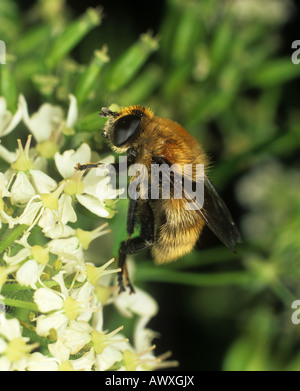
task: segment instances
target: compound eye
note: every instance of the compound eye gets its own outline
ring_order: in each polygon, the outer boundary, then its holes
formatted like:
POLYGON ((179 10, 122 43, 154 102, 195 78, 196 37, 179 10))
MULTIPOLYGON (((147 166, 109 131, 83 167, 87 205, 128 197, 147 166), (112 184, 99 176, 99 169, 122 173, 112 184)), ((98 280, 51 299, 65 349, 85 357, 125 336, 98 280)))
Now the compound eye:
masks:
POLYGON ((141 118, 135 115, 130 114, 132 115, 127 115, 122 117, 115 122, 114 126, 113 139, 112 141, 115 146, 120 146, 127 142, 128 139, 138 130, 141 118))

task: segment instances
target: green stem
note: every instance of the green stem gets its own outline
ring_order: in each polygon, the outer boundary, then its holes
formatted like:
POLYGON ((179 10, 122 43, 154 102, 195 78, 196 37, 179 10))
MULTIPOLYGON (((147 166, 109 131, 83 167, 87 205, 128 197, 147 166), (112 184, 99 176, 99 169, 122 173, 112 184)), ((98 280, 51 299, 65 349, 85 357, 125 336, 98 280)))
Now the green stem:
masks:
MULTIPOLYGON (((106 53, 106 49, 101 50, 97 50, 94 52, 94 56, 90 64, 86 70, 79 79, 75 88, 75 94, 77 101, 79 105, 85 102, 91 92, 95 86, 99 77, 101 70, 106 63, 109 62, 109 58, 106 53)), ((98 114, 97 117, 98 119, 98 114)))
POLYGON ((172 270, 168 269, 164 269, 161 267, 153 268, 149 267, 147 268, 138 268, 136 272, 136 280, 141 281, 158 281, 171 283, 184 284, 194 286, 216 286, 239 285, 247 285, 253 282, 254 278, 253 274, 245 272, 237 272, 215 273, 217 274, 209 273, 201 273, 197 274, 193 273, 179 272, 172 270))
POLYGON ((277 281, 277 282, 271 285, 271 288, 278 298, 288 307, 290 307, 291 303, 297 298, 293 295, 293 293, 289 291, 289 290, 281 281, 277 281))
POLYGON ((28 302, 20 300, 9 298, 3 297, 5 298, 1 300, 5 303, 4 304, 8 306, 22 308, 38 312, 38 308, 36 304, 31 302, 28 302))
MULTIPOLYGON (((17 283, 5 283, 7 284, 3 285, 1 292, 3 294, 8 294, 12 292, 21 291, 28 291, 28 286, 22 286, 17 283)), ((48 286, 46 287, 53 288, 51 287, 56 286, 59 284, 55 281, 43 281, 43 285, 48 286)), ((41 288, 42 286, 41 284, 37 283, 37 288, 41 288)))
POLYGON ((24 224, 22 224, 18 226, 6 236, 7 237, 0 241, 0 254, 4 252, 18 237, 24 233, 24 232, 28 227, 28 225, 24 224))

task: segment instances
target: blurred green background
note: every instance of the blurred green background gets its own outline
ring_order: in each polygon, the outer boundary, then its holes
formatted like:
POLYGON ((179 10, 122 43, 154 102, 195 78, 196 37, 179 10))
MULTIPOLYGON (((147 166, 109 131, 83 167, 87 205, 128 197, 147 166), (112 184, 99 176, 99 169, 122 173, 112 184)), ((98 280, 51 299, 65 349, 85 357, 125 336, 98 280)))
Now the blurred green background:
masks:
MULTIPOLYGON (((87 142, 103 156, 111 153, 99 133, 105 121, 97 116, 101 106, 114 103, 124 106, 139 104, 151 107, 157 115, 168 117, 182 124, 201 142, 213 162, 211 178, 228 205, 243 235, 244 243, 238 247, 237 255, 233 254, 206 229, 196 250, 176 263, 159 267, 154 266, 147 251, 135 256, 135 283, 150 293, 159 303, 159 313, 148 325, 162 335, 156 341, 158 354, 172 349, 174 359, 179 361, 181 370, 300 370, 300 326, 292 323, 292 302, 300 297, 300 137, 299 86, 300 66, 292 63, 292 42, 300 38, 297 34, 300 19, 296 1, 272 0, 261 1, 255 0, 169 0, 144 2, 38 0, 34 1, 0 0, 0 39, 6 43, 6 65, 1 65, 1 95, 6 97, 10 111, 15 111, 19 92, 24 94, 32 114, 45 101, 68 108, 68 93, 77 96, 80 115, 73 134, 67 135, 65 148, 77 148, 83 141, 87 142)), ((112 233, 92 246, 89 257, 103 262, 117 253, 118 244, 126 237, 125 226, 127 200, 117 203, 118 214, 110 221, 112 233)), ((108 307, 105 318, 109 328, 123 323, 129 330, 134 320, 124 320, 108 307)), ((83 212, 78 224, 87 229, 99 222, 83 212)), ((14 149, 16 137, 2 139, 3 146, 14 149)), ((14 134, 25 140, 24 126, 20 125, 14 134)))

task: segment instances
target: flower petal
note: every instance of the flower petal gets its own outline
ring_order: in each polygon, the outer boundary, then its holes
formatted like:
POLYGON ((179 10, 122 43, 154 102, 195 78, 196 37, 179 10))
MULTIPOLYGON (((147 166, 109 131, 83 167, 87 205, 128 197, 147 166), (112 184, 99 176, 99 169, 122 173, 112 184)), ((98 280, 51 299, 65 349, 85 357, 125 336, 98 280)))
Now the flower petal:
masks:
POLYGON ((4 261, 8 264, 12 266, 13 265, 15 265, 21 262, 27 258, 29 255, 30 257, 31 252, 30 248, 23 248, 14 255, 13 256, 9 256, 8 253, 5 253, 3 257, 4 261))
POLYGON ((141 316, 147 316, 152 317, 157 314, 158 308, 158 304, 149 294, 144 291, 140 289, 135 287, 136 293, 133 295, 127 291, 118 296, 115 301, 115 305, 124 316, 130 317, 134 314, 141 316))
POLYGON ((60 338, 66 348, 70 349, 71 354, 75 354, 79 352, 83 347, 91 341, 91 337, 90 334, 93 329, 88 323, 84 322, 79 322, 71 321, 71 327, 67 327, 62 334, 60 338))
POLYGON ((38 143, 48 140, 53 130, 57 128, 62 121, 64 116, 62 108, 58 106, 54 106, 48 103, 43 104, 36 113, 34 113, 30 118, 28 112, 27 104, 24 97, 21 95, 19 100, 23 115, 23 119, 26 125, 32 133, 38 143))
POLYGON ((58 337, 63 332, 66 327, 68 323, 68 319, 64 314, 60 313, 53 313, 55 314, 47 315, 42 315, 37 318, 36 329, 36 333, 41 336, 47 337, 48 336, 51 329, 52 329, 56 330, 58 337))
POLYGON ((45 356, 38 352, 34 352, 36 353, 31 354, 27 365, 27 370, 32 371, 57 371, 58 369, 58 365, 55 359, 55 358, 45 356))
POLYGON ((69 348, 65 345, 60 337, 56 342, 49 345, 48 344, 48 348, 50 352, 55 358, 61 362, 63 362, 69 360, 69 357, 71 352, 69 348))
POLYGON ((77 216, 72 205, 72 198, 71 196, 64 193, 60 196, 59 203, 59 210, 58 208, 59 215, 59 219, 62 223, 64 225, 68 223, 69 222, 76 222, 77 220, 77 216))
POLYGON ((108 218, 110 218, 114 216, 115 212, 108 208, 106 208, 104 202, 99 201, 97 198, 90 195, 78 195, 77 193, 76 197, 79 202, 89 210, 93 213, 101 217, 108 218))
POLYGON ((77 237, 73 236, 72 237, 63 239, 63 238, 54 239, 49 242, 48 245, 49 250, 54 254, 60 255, 64 253, 68 253, 72 254, 78 249, 79 245, 79 241, 77 237))
POLYGON ((15 180, 10 190, 12 195, 11 198, 12 204, 23 203, 27 203, 36 193, 34 188, 31 184, 25 172, 21 171, 17 173, 15 180))
POLYGON ((10 164, 14 162, 15 161, 17 157, 17 153, 15 152, 11 152, 7 150, 4 146, 0 145, 0 157, 4 160, 10 164))
POLYGON ((4 313, 0 313, 0 334, 10 341, 15 338, 20 338, 21 336, 21 329, 19 321, 15 318, 11 319, 6 318, 4 313))
POLYGON ((78 114, 77 101, 75 96, 71 94, 69 95, 70 103, 69 109, 67 117, 66 126, 72 128, 75 124, 77 120, 78 114))
POLYGON ((23 264, 17 272, 16 274, 16 278, 20 285, 27 286, 31 286, 34 290, 36 287, 35 285, 38 280, 38 266, 37 262, 33 260, 29 260, 23 264))
POLYGON ((8 112, 5 98, 1 97, 0 98, 0 136, 2 137, 10 133, 18 124, 21 121, 22 117, 22 111, 20 107, 18 109, 14 115, 9 111, 8 112))
MULTIPOLYGON (((18 218, 16 218, 17 223, 21 224, 25 224, 30 226, 34 220, 41 208, 43 206, 41 201, 37 200, 39 201, 35 201, 28 203, 23 212, 18 218)), ((40 196, 35 196, 38 197, 40 196)))
POLYGON ((41 312, 46 313, 54 310, 58 310, 62 308, 63 306, 63 300, 57 293, 52 290, 48 288, 39 288, 34 294, 33 298, 38 307, 41 312))
POLYGON ((81 370, 87 371, 91 371, 92 369, 92 367, 95 363, 95 356, 93 351, 91 349, 90 351, 86 353, 81 357, 72 361, 72 363, 74 370, 79 371, 83 371, 81 370))
POLYGON ((32 182, 32 183, 39 194, 48 193, 52 192, 55 188, 56 189, 57 185, 56 181, 49 176, 43 172, 39 170, 30 170, 30 174, 32 182))
POLYGON ((91 153, 90 147, 84 142, 78 149, 78 151, 70 150, 65 151, 62 155, 57 152, 55 155, 55 162, 58 170, 64 179, 71 178, 75 170, 74 168, 78 162, 79 163, 83 164, 90 161, 91 153))

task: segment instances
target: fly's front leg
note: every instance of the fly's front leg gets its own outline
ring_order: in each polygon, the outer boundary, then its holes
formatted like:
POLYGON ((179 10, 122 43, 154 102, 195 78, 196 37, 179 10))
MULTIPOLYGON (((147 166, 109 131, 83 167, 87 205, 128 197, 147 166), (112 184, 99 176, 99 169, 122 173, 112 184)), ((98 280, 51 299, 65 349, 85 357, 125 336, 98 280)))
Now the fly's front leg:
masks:
POLYGON ((124 278, 125 276, 126 286, 130 288, 130 293, 134 293, 135 291, 130 281, 127 269, 126 262, 126 255, 134 254, 139 252, 149 247, 153 244, 154 240, 154 221, 152 209, 148 203, 145 203, 139 212, 141 221, 141 229, 140 236, 135 238, 130 238, 134 230, 136 215, 137 201, 130 198, 127 221, 127 239, 121 243, 119 251, 119 260, 118 267, 122 269, 118 274, 118 279, 119 293, 125 291, 124 278))
POLYGON ((102 166, 105 168, 113 167, 116 172, 118 173, 119 171, 119 163, 113 163, 107 164, 100 162, 96 163, 89 163, 83 164, 77 163, 77 164, 74 168, 78 171, 83 171, 87 169, 100 167, 102 166))
POLYGON ((147 240, 141 237, 135 237, 137 238, 128 239, 121 243, 119 251, 119 260, 118 265, 121 270, 118 274, 118 279, 119 293, 123 292, 126 290, 123 277, 125 277, 126 281, 126 286, 128 286, 130 290, 130 293, 136 293, 130 281, 128 274, 126 263, 126 255, 134 254, 139 252, 149 247, 153 244, 153 239, 149 238, 147 240))
POLYGON ((119 293, 125 291, 124 280, 123 282, 123 277, 125 277, 126 284, 130 289, 130 294, 135 292, 130 280, 128 273, 126 262, 126 247, 131 239, 131 235, 133 234, 136 220, 136 216, 137 200, 130 199, 127 218, 127 225, 126 229, 127 233, 127 237, 126 241, 122 242, 119 250, 118 263, 118 267, 122 269, 118 274, 118 279, 119 293))
POLYGON ((101 162, 95 163, 89 163, 83 164, 77 163, 77 164, 74 168, 79 171, 83 171, 87 169, 100 167, 101 166, 105 166, 109 167, 109 166, 113 167, 116 173, 124 173, 130 165, 134 164, 137 156, 137 153, 134 148, 129 148, 127 152, 127 162, 124 164, 120 164, 119 162, 113 163, 106 165, 107 164, 101 162))

